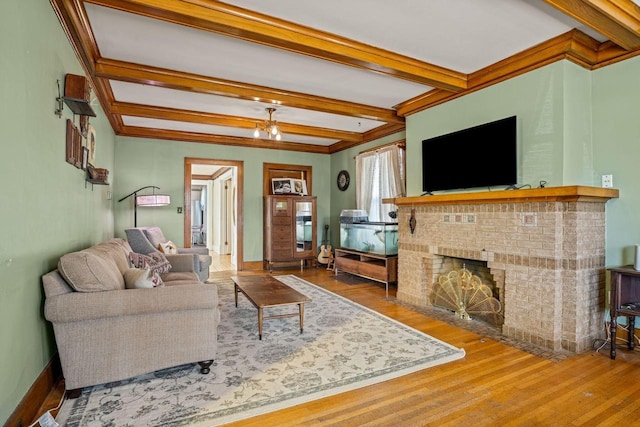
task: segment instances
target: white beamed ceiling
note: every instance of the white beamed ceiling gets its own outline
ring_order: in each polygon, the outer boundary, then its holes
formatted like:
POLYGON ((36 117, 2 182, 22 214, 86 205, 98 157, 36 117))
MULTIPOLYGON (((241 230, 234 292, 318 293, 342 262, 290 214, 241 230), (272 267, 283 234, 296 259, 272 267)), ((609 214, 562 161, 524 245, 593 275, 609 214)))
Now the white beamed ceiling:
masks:
MULTIPOLYGON (((89 25, 77 31, 90 35, 84 39, 95 42, 96 60, 136 64, 145 70, 149 67, 262 87, 288 94, 326 98, 351 103, 355 106, 388 110, 391 115, 397 106, 432 91, 434 86, 330 60, 320 54, 313 56, 200 29, 197 22, 189 26, 109 7, 112 3, 124 9, 139 2, 116 1, 51 0, 59 4, 76 2, 84 7, 89 25)), ((344 0, 305 1, 295 0, 231 0, 225 3, 335 35, 440 67, 447 73, 465 76, 575 29, 582 31, 600 43, 606 38, 541 0, 402 0, 398 1, 344 0)), ((321 111, 317 108, 301 107, 283 104, 278 99, 258 98, 253 100, 183 87, 173 89, 151 82, 125 82, 120 78, 107 76, 102 83, 113 93, 112 106, 129 106, 128 112, 115 113, 125 129, 129 127, 158 130, 184 132, 223 137, 245 138, 249 146, 253 130, 247 127, 247 119, 261 121, 267 118, 266 107, 277 107, 274 117, 278 122, 291 125, 295 132, 284 132, 284 142, 327 147, 342 141, 322 131, 331 130, 361 134, 371 132, 394 121, 370 119, 376 114, 352 114, 321 111), (141 106, 208 116, 208 121, 184 120, 185 115, 170 117, 133 110, 141 106), (244 119, 244 126, 234 127, 232 122, 213 122, 213 115, 244 119)), ((178 0, 167 0, 164 5, 184 4, 178 0)), ((194 2, 215 5, 218 1, 194 2)))

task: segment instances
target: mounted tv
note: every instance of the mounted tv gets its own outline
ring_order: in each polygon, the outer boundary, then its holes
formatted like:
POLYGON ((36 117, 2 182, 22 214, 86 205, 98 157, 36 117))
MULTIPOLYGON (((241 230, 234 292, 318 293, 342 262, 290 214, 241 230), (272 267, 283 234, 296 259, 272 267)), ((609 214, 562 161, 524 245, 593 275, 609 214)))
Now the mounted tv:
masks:
POLYGON ((449 190, 499 186, 512 187, 517 183, 517 156, 516 115, 507 118, 428 139, 422 140, 422 166, 423 190, 426 194, 439 190, 449 190))

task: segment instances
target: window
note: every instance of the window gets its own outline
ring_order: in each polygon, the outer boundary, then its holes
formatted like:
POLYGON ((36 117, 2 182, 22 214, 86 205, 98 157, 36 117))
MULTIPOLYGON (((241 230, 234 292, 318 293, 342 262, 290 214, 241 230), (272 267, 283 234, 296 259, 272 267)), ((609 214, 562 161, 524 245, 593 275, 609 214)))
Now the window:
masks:
POLYGON ((405 150, 398 144, 393 144, 371 151, 366 151, 356 157, 356 188, 357 208, 366 210, 370 221, 377 222, 389 222, 391 219, 388 213, 396 209, 393 204, 382 204, 382 199, 388 198, 401 197, 405 196, 405 150))

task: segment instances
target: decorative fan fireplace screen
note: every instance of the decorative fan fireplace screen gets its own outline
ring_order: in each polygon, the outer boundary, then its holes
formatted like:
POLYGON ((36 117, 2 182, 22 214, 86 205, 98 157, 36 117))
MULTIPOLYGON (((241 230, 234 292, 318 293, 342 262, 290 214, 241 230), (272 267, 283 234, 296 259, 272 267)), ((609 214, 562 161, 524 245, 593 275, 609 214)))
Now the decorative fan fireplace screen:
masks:
POLYGON ((434 285, 431 296, 432 304, 439 307, 454 311, 457 317, 470 320, 475 317, 479 318, 488 323, 499 326, 503 324, 504 318, 500 301, 494 297, 492 288, 483 283, 479 277, 472 274, 464 265, 461 270, 453 270, 446 274, 442 274, 434 285))

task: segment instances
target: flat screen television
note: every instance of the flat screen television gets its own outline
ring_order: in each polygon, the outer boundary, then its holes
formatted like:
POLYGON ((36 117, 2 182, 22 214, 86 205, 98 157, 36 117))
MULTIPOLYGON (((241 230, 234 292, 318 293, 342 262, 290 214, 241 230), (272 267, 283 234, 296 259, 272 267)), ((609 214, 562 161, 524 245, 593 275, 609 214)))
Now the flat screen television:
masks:
POLYGON ((517 156, 516 115, 507 118, 469 128, 428 139, 422 140, 422 166, 423 190, 426 194, 439 190, 448 190, 498 186, 514 186, 517 182, 517 156))

